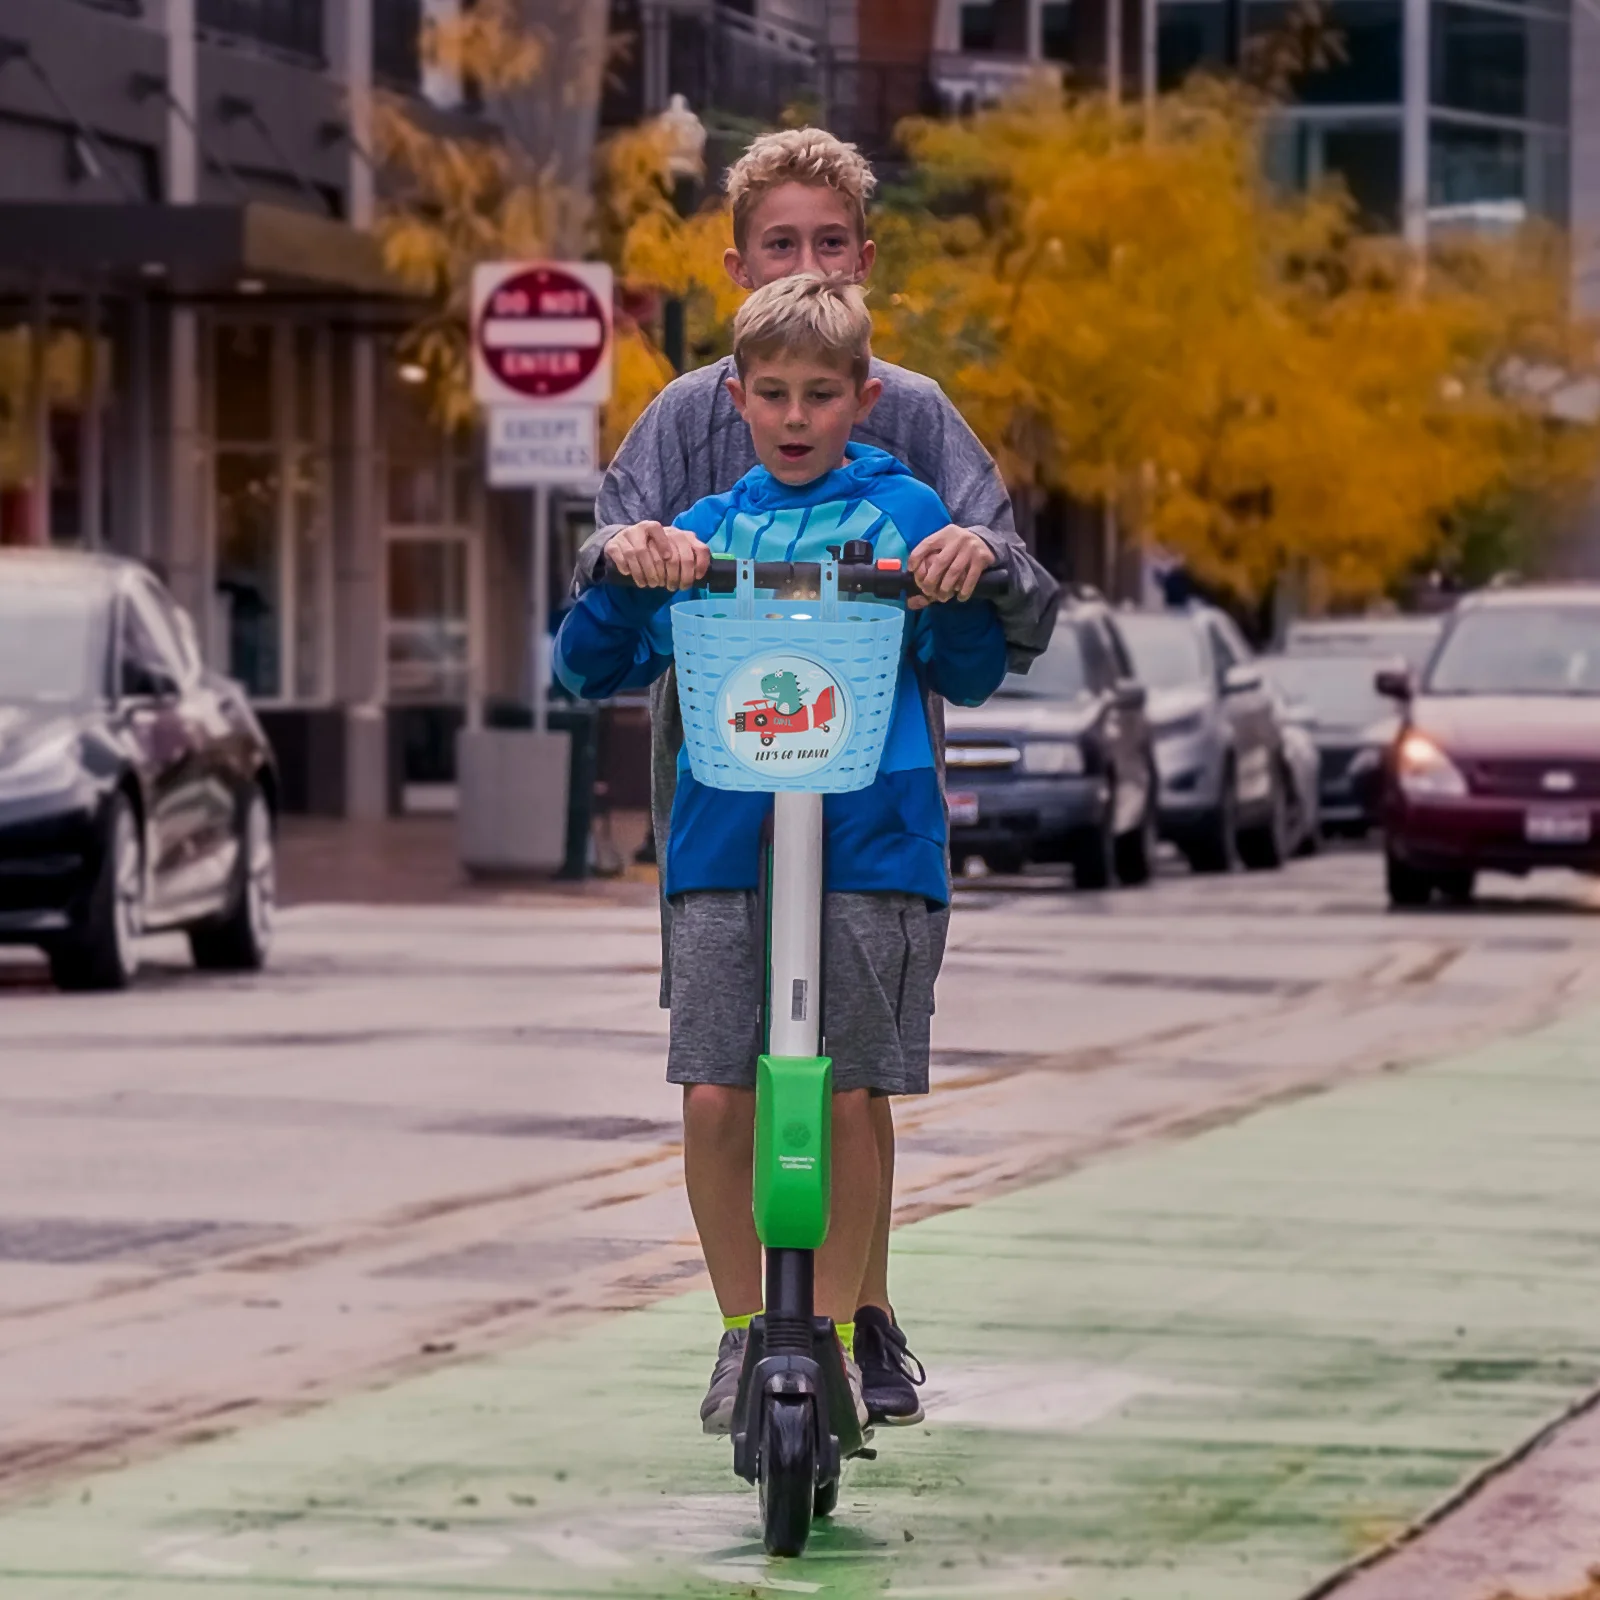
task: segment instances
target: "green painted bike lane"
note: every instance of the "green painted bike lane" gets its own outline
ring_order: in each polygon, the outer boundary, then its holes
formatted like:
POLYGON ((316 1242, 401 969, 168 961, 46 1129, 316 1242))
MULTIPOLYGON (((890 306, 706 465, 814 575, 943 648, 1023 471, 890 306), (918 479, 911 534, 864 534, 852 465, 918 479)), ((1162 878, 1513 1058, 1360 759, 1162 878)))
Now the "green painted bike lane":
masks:
POLYGON ((1291 1600, 1352 1555, 1399 1528, 1600 1381, 1600 1264, 1600 1033, 1592 1016, 1414 1071, 1368 1080, 905 1229, 897 1235, 897 1293, 937 1389, 926 1426, 879 1434, 880 1459, 853 1465, 833 1524, 821 1524, 802 1561, 769 1561, 761 1554, 755 1495, 732 1480, 726 1444, 699 1436, 694 1417, 716 1331, 709 1297, 693 1294, 492 1358, 466 1363, 65 1488, 0 1514, 0 1596, 7 1600, 317 1600, 321 1597, 598 1596, 1058 1597, 1062 1600, 1291 1600))

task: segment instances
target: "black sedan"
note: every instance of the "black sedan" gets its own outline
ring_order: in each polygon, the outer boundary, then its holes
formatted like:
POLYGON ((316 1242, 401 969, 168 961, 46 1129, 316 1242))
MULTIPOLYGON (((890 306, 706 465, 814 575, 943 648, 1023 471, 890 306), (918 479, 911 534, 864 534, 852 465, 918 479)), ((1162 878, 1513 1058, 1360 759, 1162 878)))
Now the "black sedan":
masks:
POLYGON ((979 708, 948 708, 946 775, 952 857, 980 857, 992 871, 1015 871, 1028 861, 1068 861, 1080 889, 1144 883, 1153 873, 1157 840, 1157 798, 1152 737, 1145 710, 1146 690, 1137 681, 1115 618, 1098 597, 1079 591, 1063 606, 1049 647, 1025 675, 1009 674, 994 697, 979 708))
POLYGON ((47 954, 56 984, 72 990, 126 987, 138 969, 137 941, 144 931, 185 930, 197 965, 218 970, 257 970, 269 954, 274 911, 277 780, 269 746, 240 688, 203 668, 188 618, 144 567, 114 558, 39 551, 0 550, 0 943, 38 946, 47 954))

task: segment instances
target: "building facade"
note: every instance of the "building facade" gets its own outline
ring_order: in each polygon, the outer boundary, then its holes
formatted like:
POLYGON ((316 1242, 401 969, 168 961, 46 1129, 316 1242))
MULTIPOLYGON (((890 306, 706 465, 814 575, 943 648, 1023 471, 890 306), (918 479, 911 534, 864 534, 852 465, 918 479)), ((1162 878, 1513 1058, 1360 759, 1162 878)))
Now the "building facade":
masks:
POLYGON ((524 685, 526 557, 514 507, 496 508, 485 496, 475 441, 445 439, 432 424, 395 346, 410 309, 385 272, 371 231, 376 189, 370 126, 374 89, 430 97, 444 114, 472 118, 457 85, 424 79, 417 49, 424 12, 455 0, 5 0, 0 30, 0 540, 112 549, 153 563, 191 614, 208 658, 250 688, 284 763, 286 805, 331 814, 378 816, 450 773, 451 733, 493 693, 518 694, 524 685))

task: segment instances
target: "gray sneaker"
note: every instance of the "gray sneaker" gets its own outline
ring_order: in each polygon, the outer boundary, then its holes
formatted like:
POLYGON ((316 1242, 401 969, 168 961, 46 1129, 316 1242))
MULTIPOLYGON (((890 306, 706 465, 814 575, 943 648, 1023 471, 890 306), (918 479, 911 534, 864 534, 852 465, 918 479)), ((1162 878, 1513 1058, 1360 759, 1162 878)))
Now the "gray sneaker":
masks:
POLYGON ((730 1434, 748 1335, 746 1329, 729 1329, 722 1335, 709 1387, 700 1409, 703 1431, 708 1435, 730 1434))

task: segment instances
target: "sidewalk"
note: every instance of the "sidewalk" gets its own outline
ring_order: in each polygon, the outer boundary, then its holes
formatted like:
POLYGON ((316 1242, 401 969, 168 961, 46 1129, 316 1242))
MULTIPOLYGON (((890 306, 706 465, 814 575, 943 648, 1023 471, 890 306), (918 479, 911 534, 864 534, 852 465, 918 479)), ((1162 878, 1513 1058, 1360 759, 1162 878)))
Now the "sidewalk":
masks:
POLYGON ((366 822, 290 816, 282 821, 279 846, 280 898, 284 904, 399 904, 506 903, 533 896, 559 895, 651 903, 655 897, 653 869, 636 867, 631 858, 645 834, 644 813, 619 812, 611 820, 612 837, 625 870, 623 877, 574 881, 543 877, 473 880, 466 875, 459 862, 455 816, 445 815, 406 816, 366 822))
POLYGON ((1295 1600, 1353 1556, 1405 1526, 1600 1382, 1600 1265, 1592 1244, 1600 1190, 1600 1082, 1592 1014, 1455 1059, 1283 1105, 1178 1144, 1141 1149, 1039 1187, 915 1224, 898 1234, 898 1303, 935 1378, 928 1425, 879 1437, 880 1459, 854 1465, 836 1518, 799 1563, 761 1557, 755 1497, 732 1480, 726 1446, 692 1431, 717 1324, 708 1296, 687 1295, 494 1358, 457 1366, 56 1493, 0 1515, 0 1594, 8 1600, 227 1597, 639 1596, 1036 1597, 1070 1600, 1295 1600))

